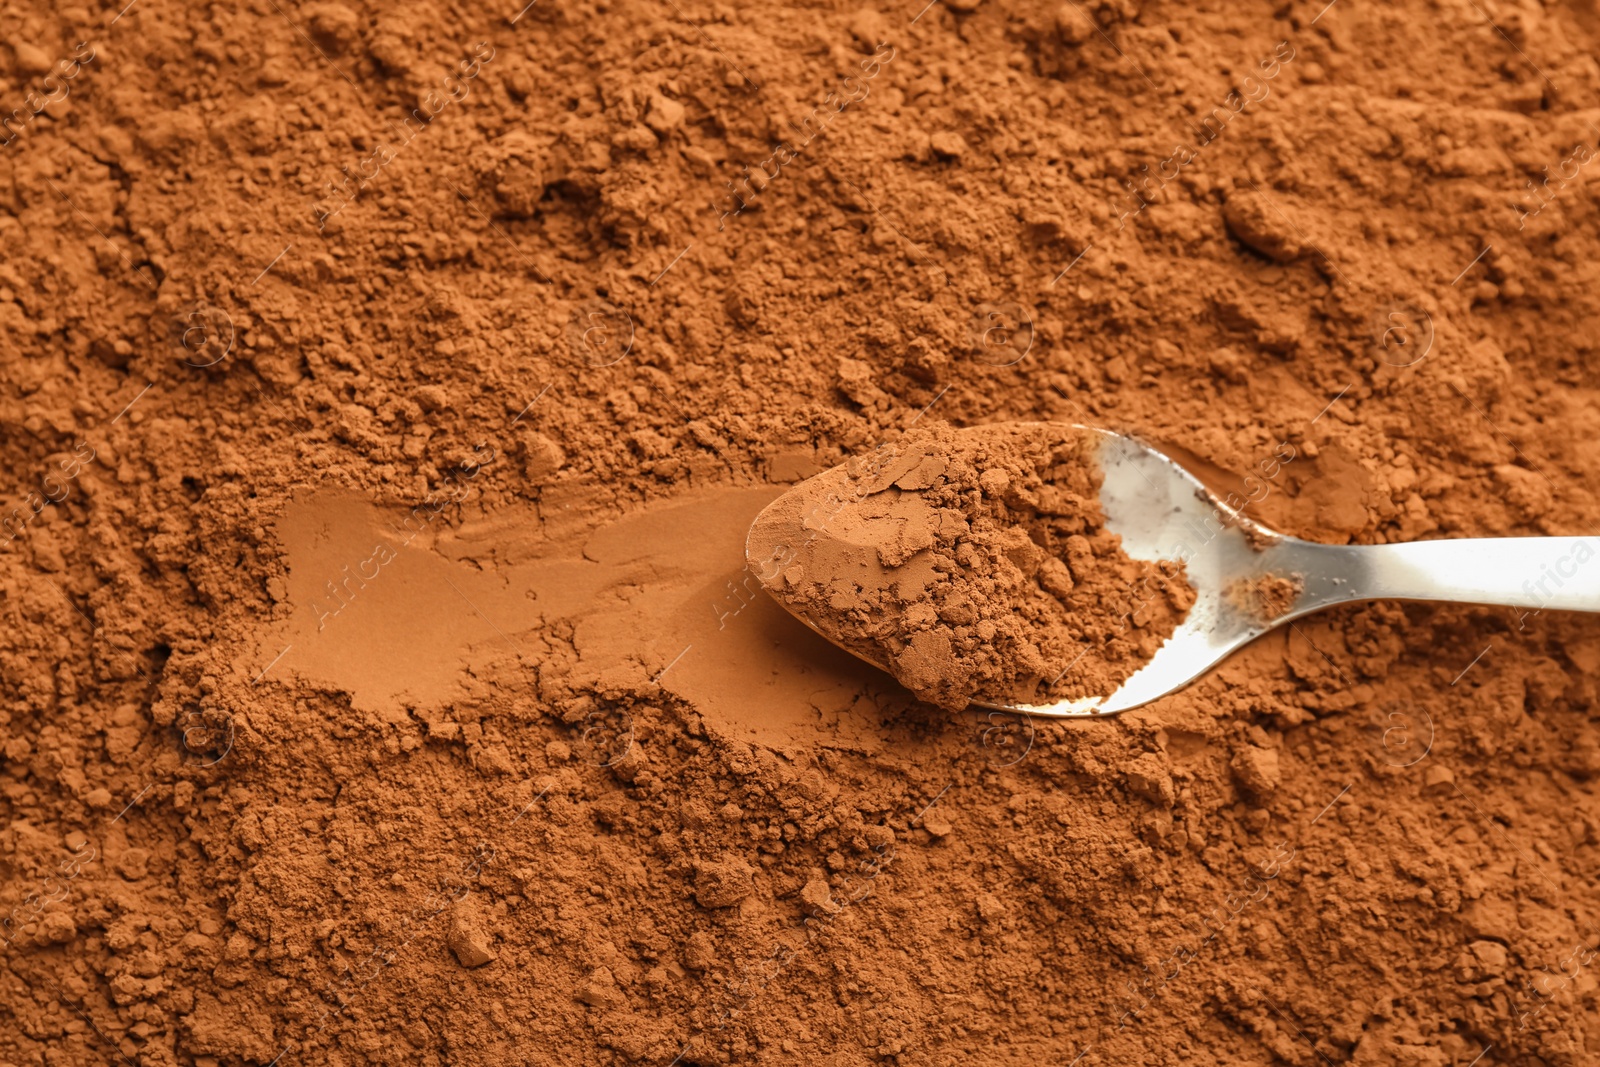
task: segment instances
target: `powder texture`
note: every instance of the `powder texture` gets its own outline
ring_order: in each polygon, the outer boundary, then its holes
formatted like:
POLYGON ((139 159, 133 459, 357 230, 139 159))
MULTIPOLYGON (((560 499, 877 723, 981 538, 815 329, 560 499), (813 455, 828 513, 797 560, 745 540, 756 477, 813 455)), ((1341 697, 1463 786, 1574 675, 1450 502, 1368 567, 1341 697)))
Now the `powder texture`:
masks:
POLYGON ((1224 590, 1224 596, 1237 608, 1261 623, 1270 624, 1292 611, 1297 599, 1304 590, 1304 577, 1296 574, 1269 574, 1250 579, 1240 579, 1224 590))
POLYGON ((1179 566, 1132 560, 1120 550, 1120 539, 1105 528, 1098 492, 1103 476, 1097 460, 1098 436, 1066 424, 1008 423, 961 430, 934 426, 909 433, 895 445, 800 486, 777 505, 750 538, 759 558, 774 558, 765 548, 790 541, 800 546, 773 569, 766 588, 824 634, 889 670, 920 698, 953 710, 974 701, 1035 705, 1066 697, 1108 695, 1168 638, 1195 597, 1179 566))
POLYGON ((744 566, 744 529, 783 489, 937 418, 958 426, 1027 419, 1097 424, 1186 448, 1223 494, 1284 533, 1345 545, 1463 536, 1561 535, 1547 575, 1588 583, 1600 575, 1599 17, 1593 3, 958 0, 837 4, 608 1, 0 2, 0 1063, 24 1067, 608 1067, 1354 1065, 1592 1067, 1600 1057, 1600 619, 1435 603, 1352 605, 1284 625, 1179 694, 1104 721, 1060 722, 936 709, 792 620, 744 566))

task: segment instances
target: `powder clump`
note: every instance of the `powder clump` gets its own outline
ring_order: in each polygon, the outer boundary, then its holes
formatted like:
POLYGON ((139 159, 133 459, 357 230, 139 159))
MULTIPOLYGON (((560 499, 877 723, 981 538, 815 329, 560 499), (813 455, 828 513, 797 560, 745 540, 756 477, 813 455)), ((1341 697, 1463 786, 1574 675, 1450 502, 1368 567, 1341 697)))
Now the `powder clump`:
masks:
POLYGON ((463 967, 472 968, 481 967, 497 959, 497 954, 492 949, 488 935, 484 932, 482 918, 475 906, 464 899, 453 905, 446 941, 447 945, 463 967))
POLYGON ((1065 424, 1009 423, 959 430, 944 426, 923 429, 807 483, 788 510, 774 518, 803 528, 804 544, 784 552, 767 585, 779 600, 837 643, 889 670, 921 699, 952 709, 979 702, 1031 704, 1108 694, 1150 658, 1180 622, 1195 597, 1176 564, 1134 560, 1122 551, 1120 538, 1105 527, 1095 433, 1065 424))
POLYGON ((1285 575, 1267 574, 1251 579, 1243 579, 1232 584, 1225 592, 1233 605, 1265 624, 1271 624, 1289 614, 1294 608, 1304 590, 1304 577, 1297 574, 1285 575))

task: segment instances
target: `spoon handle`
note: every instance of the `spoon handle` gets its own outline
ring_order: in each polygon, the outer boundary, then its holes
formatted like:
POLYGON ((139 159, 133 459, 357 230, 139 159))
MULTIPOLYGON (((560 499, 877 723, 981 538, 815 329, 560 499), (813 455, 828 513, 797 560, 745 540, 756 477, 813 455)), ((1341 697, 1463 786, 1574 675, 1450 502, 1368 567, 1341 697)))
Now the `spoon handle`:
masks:
MULTIPOLYGON (((1499 605, 1534 610, 1600 611, 1600 538, 1572 537, 1454 539, 1367 546, 1318 546, 1305 556, 1305 574, 1318 576, 1308 583, 1303 609, 1359 600, 1386 599, 1429 600, 1499 605)), ((1310 543, 1300 541, 1284 554, 1300 557, 1299 547, 1310 543)))

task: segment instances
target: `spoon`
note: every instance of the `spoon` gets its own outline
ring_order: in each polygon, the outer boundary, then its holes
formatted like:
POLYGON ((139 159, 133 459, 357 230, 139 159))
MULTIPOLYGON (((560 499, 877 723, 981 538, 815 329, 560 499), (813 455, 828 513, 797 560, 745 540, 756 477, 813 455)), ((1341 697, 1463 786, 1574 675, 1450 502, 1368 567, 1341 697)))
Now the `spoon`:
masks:
MULTIPOLYGON (((1080 425, 1098 438, 1098 457, 1105 476, 1099 496, 1108 529, 1119 536, 1126 556, 1145 561, 1181 560, 1197 598, 1181 624, 1149 660, 1110 694, 1070 699, 1042 705, 972 702, 982 708, 1052 717, 1107 715, 1138 707, 1185 687, 1248 642, 1299 617, 1339 604, 1380 599, 1460 602, 1526 609, 1523 616, 1547 609, 1600 612, 1600 571, 1577 578, 1597 552, 1590 539, 1579 537, 1472 538, 1377 545, 1327 545, 1280 534, 1228 506, 1168 455, 1132 437, 1080 425)), ((793 545, 819 533, 796 526, 793 507, 784 506, 796 487, 767 507, 753 522, 745 545, 748 564, 769 591, 793 545)), ((804 485, 814 492, 819 484, 844 505, 864 497, 845 464, 819 474, 804 485)), ((884 670, 887 666, 842 643, 780 597, 774 599, 829 641, 884 670)))

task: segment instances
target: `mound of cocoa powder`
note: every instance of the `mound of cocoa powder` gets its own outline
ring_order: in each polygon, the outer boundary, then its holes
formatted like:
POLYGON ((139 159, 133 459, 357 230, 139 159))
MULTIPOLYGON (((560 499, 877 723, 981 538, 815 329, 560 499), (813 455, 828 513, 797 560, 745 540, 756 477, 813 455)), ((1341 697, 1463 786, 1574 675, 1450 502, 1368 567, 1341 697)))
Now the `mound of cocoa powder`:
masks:
POLYGON ((754 555, 783 565, 769 568, 767 586, 780 601, 839 644, 884 667, 923 700, 956 710, 973 701, 1033 705, 1070 697, 1107 695, 1148 660, 1178 625, 1195 599, 1178 566, 1131 559, 1100 509, 1096 433, 1067 424, 1016 422, 958 430, 943 425, 915 431, 902 441, 807 482, 773 506, 752 534, 754 555))

